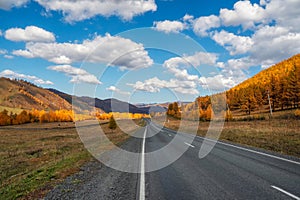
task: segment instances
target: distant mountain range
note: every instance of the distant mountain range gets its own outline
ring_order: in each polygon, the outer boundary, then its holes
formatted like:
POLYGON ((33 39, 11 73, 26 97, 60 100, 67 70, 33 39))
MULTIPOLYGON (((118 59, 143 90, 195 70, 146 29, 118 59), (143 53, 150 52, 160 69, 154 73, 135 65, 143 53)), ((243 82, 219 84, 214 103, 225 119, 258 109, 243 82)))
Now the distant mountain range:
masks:
POLYGON ((82 111, 84 110, 93 111, 95 107, 98 111, 107 113, 112 112, 123 112, 138 113, 161 112, 166 112, 166 107, 158 105, 150 105, 138 106, 125 102, 115 99, 108 99, 102 100, 97 98, 73 96, 57 90, 55 89, 45 89, 37 86, 29 82, 22 80, 14 80, 2 77, 0 79, 0 106, 4 107, 17 108, 28 110, 34 109, 43 110, 57 110, 62 109, 71 110, 73 105, 74 111, 82 111))
POLYGON ((160 112, 165 112, 166 108, 162 106, 158 105, 152 105, 154 106, 149 105, 145 106, 138 106, 125 102, 113 98, 102 100, 97 98, 85 97, 74 97, 68 94, 59 91, 54 89, 47 89, 50 91, 58 95, 67 101, 71 104, 73 99, 73 105, 77 105, 75 106, 78 107, 81 105, 86 105, 91 107, 95 107, 102 110, 102 111, 106 113, 113 112, 122 112, 139 113, 160 112))

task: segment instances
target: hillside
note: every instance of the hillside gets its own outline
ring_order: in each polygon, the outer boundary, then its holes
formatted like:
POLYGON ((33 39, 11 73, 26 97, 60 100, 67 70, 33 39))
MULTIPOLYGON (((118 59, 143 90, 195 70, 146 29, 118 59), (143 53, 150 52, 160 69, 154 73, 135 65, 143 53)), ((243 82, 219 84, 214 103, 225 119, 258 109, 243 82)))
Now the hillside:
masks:
POLYGON ((227 109, 225 113, 227 118, 243 115, 249 115, 255 113, 257 114, 265 112, 269 112, 269 101, 271 105, 272 111, 284 110, 296 108, 300 108, 300 53, 294 56, 258 73, 254 76, 248 79, 236 86, 226 91, 226 103, 223 94, 215 94, 211 96, 199 97, 192 103, 179 107, 177 103, 170 104, 167 113, 180 119, 182 111, 192 119, 196 119, 199 118, 205 120, 210 120, 212 115, 214 114, 214 110, 218 109, 218 102, 221 102, 222 106, 226 104, 227 109), (214 99, 214 105, 211 104, 212 99, 214 99), (199 113, 194 111, 199 108, 199 113))
POLYGON ((140 108, 132 104, 115 99, 108 99, 102 100, 97 98, 85 97, 79 97, 70 95, 54 89, 45 89, 37 86, 29 82, 22 80, 12 80, 7 78, 1 77, 0 80, 0 106, 3 108, 10 108, 22 110, 30 110, 34 109, 41 110, 59 110, 63 109, 68 110, 72 110, 72 102, 75 111, 94 111, 94 106, 99 113, 119 112, 122 113, 126 112, 135 113, 145 113, 145 114, 149 112, 150 107, 146 107, 140 108))
POLYGON ((282 110, 290 108, 295 108, 299 107, 300 95, 300 53, 294 56, 258 73, 258 74, 250 78, 226 92, 227 98, 227 103, 231 110, 241 109, 249 114, 253 111, 258 110, 264 110, 264 106, 269 104, 268 97, 269 93, 271 104, 273 111, 278 110, 282 110))
POLYGON ((230 89, 233 90, 238 90, 249 87, 253 85, 263 85, 265 86, 271 83, 271 78, 272 76, 276 77, 278 82, 281 82, 287 79, 291 71, 294 70, 294 67, 299 68, 300 66, 300 54, 298 54, 290 58, 272 66, 264 70, 263 70, 257 74, 241 83, 230 89))
POLYGON ((57 110, 62 109, 71 110, 71 104, 62 98, 58 95, 52 92, 36 86, 28 82, 21 80, 13 80, 6 78, 0 77, 0 106, 5 107, 24 109, 29 110, 33 109, 42 110, 57 110))

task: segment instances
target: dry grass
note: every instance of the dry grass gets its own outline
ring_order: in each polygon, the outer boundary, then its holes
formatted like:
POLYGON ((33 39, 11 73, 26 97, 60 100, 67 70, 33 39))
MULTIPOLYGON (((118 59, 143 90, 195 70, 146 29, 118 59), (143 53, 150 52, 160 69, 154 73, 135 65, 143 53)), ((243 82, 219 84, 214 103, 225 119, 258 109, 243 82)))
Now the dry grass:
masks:
MULTIPOLYGON (((35 199, 43 197, 46 193, 58 183, 62 181, 65 177, 78 171, 80 166, 84 163, 92 159, 92 157, 84 147, 75 129, 74 123, 50 123, 46 124, 29 124, 5 127, 0 127, 0 169, 1 173, 0 178, 0 199, 35 199)), ((119 128, 112 132, 108 128, 108 123, 102 122, 101 126, 107 133, 108 138, 115 144, 120 144, 131 136, 123 133, 119 128)), ((135 131, 140 127, 127 127, 129 131, 135 131)), ((123 124, 127 124, 124 120, 123 124)))
MULTIPOLYGON (((284 154, 293 156, 300 157, 300 121, 295 119, 273 119, 271 120, 249 121, 239 121, 225 122, 220 138, 222 140, 228 141, 245 145, 247 145, 277 152, 284 154)), ((210 122, 204 122, 182 121, 182 126, 180 126, 181 131, 189 133, 195 133, 195 128, 198 126, 197 134, 201 136, 205 136, 207 132, 210 122)), ((163 123, 167 127, 178 131, 180 121, 169 117, 169 122, 163 123)), ((159 123, 163 125, 162 120, 158 120, 159 123)))

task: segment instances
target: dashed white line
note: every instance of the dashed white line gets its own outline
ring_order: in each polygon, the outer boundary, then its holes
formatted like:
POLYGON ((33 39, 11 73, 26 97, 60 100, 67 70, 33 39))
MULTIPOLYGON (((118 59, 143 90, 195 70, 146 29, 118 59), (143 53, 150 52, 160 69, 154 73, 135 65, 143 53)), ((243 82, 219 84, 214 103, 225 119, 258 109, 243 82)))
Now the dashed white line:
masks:
POLYGON ((194 148, 196 147, 186 142, 184 142, 185 144, 193 148, 194 148))
POLYGON ((141 156, 141 163, 140 180, 139 196, 139 200, 145 200, 145 143, 147 128, 146 126, 144 133, 142 145, 141 156))
POLYGON ((170 137, 173 135, 169 134, 167 135, 170 137))
POLYGON ((295 199, 300 200, 300 198, 295 195, 292 194, 278 187, 272 185, 271 187, 289 196, 295 199))

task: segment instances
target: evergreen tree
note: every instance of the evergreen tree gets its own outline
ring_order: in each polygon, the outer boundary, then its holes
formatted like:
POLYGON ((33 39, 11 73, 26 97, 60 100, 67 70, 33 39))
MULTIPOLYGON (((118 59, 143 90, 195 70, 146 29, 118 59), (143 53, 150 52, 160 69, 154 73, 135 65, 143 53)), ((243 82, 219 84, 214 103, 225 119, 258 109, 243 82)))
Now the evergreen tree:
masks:
POLYGON ((298 103, 300 99, 299 93, 300 91, 299 78, 300 80, 299 70, 300 72, 299 67, 297 69, 296 64, 294 64, 292 69, 289 74, 288 79, 288 88, 287 95, 292 104, 294 108, 297 107, 298 107, 298 103))
POLYGON ((109 121, 109 129, 111 129, 113 133, 113 129, 114 131, 117 127, 117 125, 115 120, 113 116, 114 115, 112 115, 109 121))

